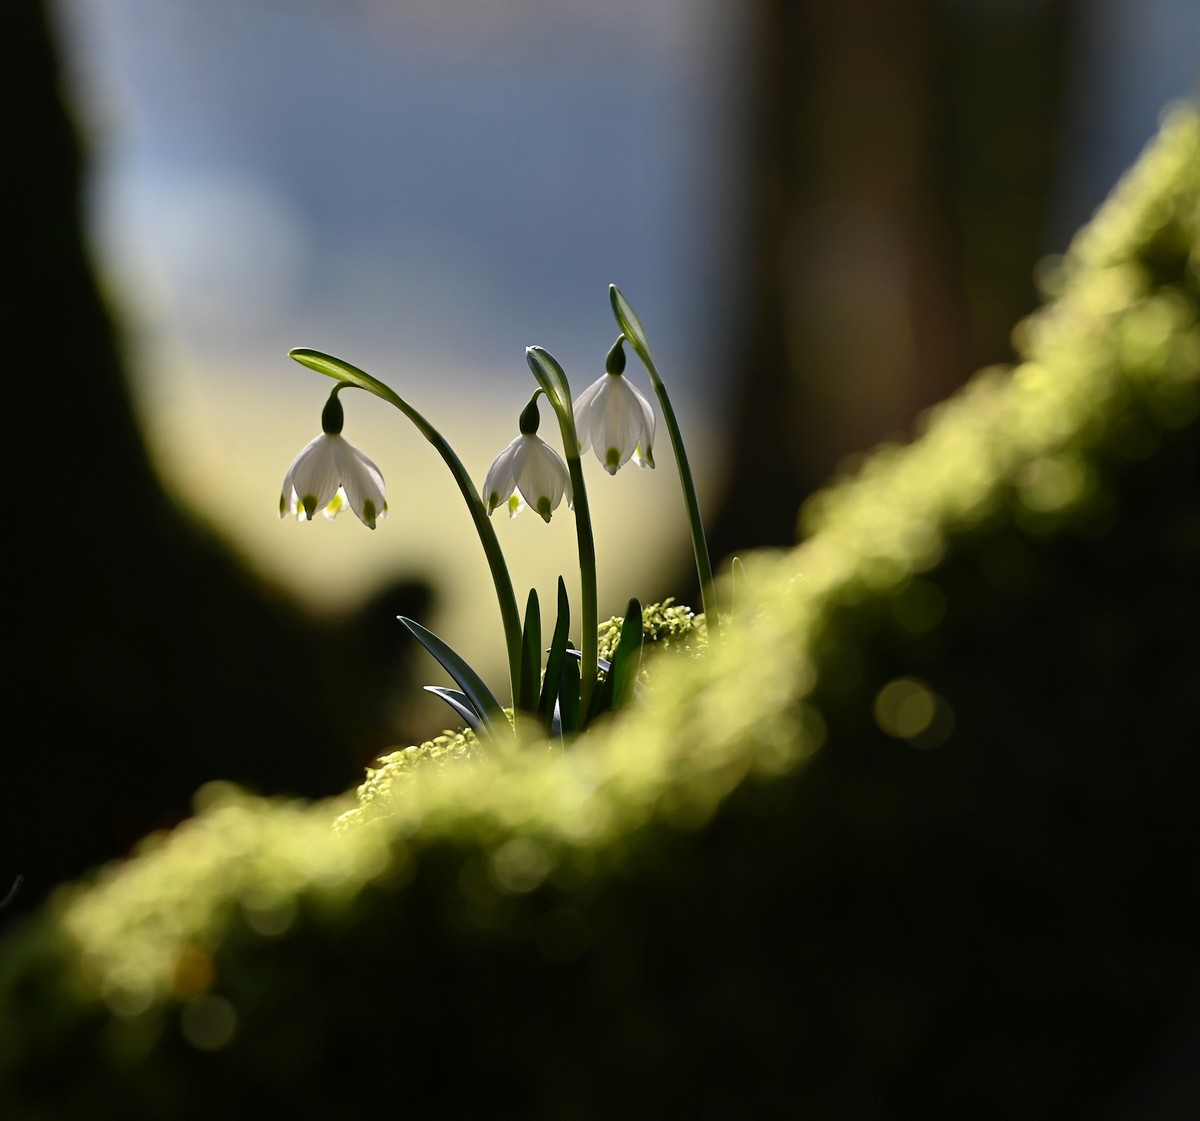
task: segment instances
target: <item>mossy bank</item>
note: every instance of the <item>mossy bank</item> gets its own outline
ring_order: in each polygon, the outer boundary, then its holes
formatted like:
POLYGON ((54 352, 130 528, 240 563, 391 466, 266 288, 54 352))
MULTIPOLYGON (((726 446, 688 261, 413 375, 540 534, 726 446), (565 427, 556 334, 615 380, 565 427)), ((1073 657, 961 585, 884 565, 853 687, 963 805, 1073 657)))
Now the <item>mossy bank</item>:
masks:
MULTIPOLYGON (((985 373, 925 418, 913 442, 885 449, 809 504, 804 544, 787 553, 747 558, 748 591, 737 620, 703 658, 661 657, 643 702, 565 754, 538 745, 482 765, 449 758, 359 804, 297 806, 210 788, 197 817, 132 860, 65 894, 27 925, 11 924, 0 951, 0 1115, 10 1121, 261 1116, 470 1118, 1044 1118, 1149 1116, 1155 1097, 1183 1091, 1150 1072, 1200 1006, 1200 902, 1185 872, 1200 863, 1194 817, 1200 762, 1200 122, 1181 110, 1047 279, 1048 306, 1019 328, 1021 363, 985 373)), ((47 770, 47 813, 53 812, 53 782, 88 782, 47 770)))

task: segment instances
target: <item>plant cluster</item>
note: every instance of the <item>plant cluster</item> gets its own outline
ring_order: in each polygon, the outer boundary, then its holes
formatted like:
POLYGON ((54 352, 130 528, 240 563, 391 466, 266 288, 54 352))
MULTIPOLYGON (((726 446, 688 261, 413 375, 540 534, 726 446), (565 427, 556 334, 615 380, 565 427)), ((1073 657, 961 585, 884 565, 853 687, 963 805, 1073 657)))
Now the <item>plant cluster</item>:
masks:
POLYGON ((621 332, 605 358, 605 373, 574 399, 564 370, 549 352, 538 346, 527 347, 526 358, 538 386, 519 416, 519 433, 494 460, 479 491, 444 435, 391 388, 348 362, 308 348, 292 349, 292 359, 336 381, 322 412, 322 432, 299 453, 284 476, 278 514, 311 520, 318 510, 331 519, 347 507, 371 530, 387 510, 385 483, 377 465, 343 437, 344 411, 338 394, 351 387, 367 390, 401 411, 439 453, 459 487, 487 559, 504 628, 512 706, 508 711, 476 670, 446 642, 412 618, 399 619, 452 678, 458 688, 425 687, 445 701, 486 746, 506 743, 525 724, 567 742, 601 716, 624 707, 635 693, 643 648, 642 606, 631 598, 623 618, 637 625, 608 627, 609 643, 602 658, 599 647, 595 544, 581 457, 590 448, 610 475, 631 461, 642 467, 654 467, 655 412, 646 397, 625 377, 627 342, 649 373, 669 433, 685 501, 705 616, 716 627, 712 570, 696 490, 676 416, 637 315, 618 288, 612 284, 609 303, 621 332), (564 499, 574 512, 580 570, 580 646, 572 644, 570 603, 564 579, 559 576, 552 639, 542 666, 541 605, 535 590, 529 591, 523 617, 490 515, 502 507, 513 517, 529 506, 548 523, 564 499), (539 398, 544 396, 557 420, 563 451, 561 455, 540 436, 539 398))

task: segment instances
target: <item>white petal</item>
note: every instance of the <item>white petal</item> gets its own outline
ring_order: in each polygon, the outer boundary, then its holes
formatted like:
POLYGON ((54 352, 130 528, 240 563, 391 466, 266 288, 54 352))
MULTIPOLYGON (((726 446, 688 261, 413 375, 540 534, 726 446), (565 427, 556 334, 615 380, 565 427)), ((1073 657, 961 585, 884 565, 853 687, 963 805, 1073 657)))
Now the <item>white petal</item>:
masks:
POLYGON ((299 517, 302 511, 309 519, 319 509, 324 508, 333 498, 340 484, 333 454, 333 442, 341 438, 323 433, 310 442, 297 456, 286 474, 283 486, 283 496, 289 507, 289 512, 293 512, 299 517))
POLYGON ((652 448, 656 427, 655 415, 651 406, 644 396, 631 385, 635 396, 639 403, 643 418, 642 432, 638 445, 633 454, 634 461, 641 467, 655 467, 652 448))
POLYGON ((612 474, 631 457, 636 446, 641 423, 641 415, 636 400, 629 391, 630 387, 623 377, 609 375, 613 384, 604 397, 604 406, 599 418, 595 441, 595 451, 607 470, 612 474))
MULTIPOLYGON (((524 437, 518 436, 496 457, 488 471, 484 482, 482 496, 489 514, 496 508, 506 503, 516 488, 514 462, 524 437)), ((516 510, 510 508, 510 516, 515 516, 516 510)))
POLYGON ((653 466, 652 449, 655 422, 653 410, 646 398, 622 375, 606 374, 581 393, 575 404, 576 425, 580 438, 581 452, 593 446, 597 458, 612 475, 632 457, 640 464, 653 466))
POLYGON ((580 443, 580 454, 587 451, 592 442, 592 432, 594 420, 594 400, 603 388, 610 375, 606 374, 589 386, 578 396, 573 405, 577 433, 580 443))
POLYGON ((376 521, 385 508, 385 485, 382 475, 376 465, 360 451, 340 436, 331 436, 332 452, 339 483, 351 508, 362 523, 373 529, 376 521))
POLYGON ((517 486, 526 502, 548 522, 553 511, 559 506, 565 493, 569 488, 569 478, 566 466, 557 453, 537 435, 521 436, 521 445, 517 450, 514 464, 517 486))

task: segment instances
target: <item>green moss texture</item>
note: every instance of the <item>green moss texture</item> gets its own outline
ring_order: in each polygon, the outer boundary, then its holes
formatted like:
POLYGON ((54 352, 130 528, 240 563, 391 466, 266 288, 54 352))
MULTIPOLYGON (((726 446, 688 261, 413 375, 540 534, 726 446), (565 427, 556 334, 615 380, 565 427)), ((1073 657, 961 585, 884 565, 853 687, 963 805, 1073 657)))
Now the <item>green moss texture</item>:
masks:
POLYGON ((566 754, 533 743, 511 757, 471 762, 469 741, 451 736, 415 751, 434 766, 384 761, 356 802, 309 805, 258 800, 228 788, 207 787, 193 819, 128 862, 64 892, 30 922, 0 927, 0 1116, 15 1121, 287 1116, 541 1119, 1165 1117, 1177 1087, 1169 1060, 1200 1008, 1200 832, 1195 826, 1200 757, 1200 120, 1182 109, 1045 280, 1047 307, 1019 328, 1020 363, 985 373, 925 418, 912 442, 882 449, 807 506, 804 543, 790 552, 746 558, 747 590, 733 623, 704 656, 657 658, 643 701, 566 754))

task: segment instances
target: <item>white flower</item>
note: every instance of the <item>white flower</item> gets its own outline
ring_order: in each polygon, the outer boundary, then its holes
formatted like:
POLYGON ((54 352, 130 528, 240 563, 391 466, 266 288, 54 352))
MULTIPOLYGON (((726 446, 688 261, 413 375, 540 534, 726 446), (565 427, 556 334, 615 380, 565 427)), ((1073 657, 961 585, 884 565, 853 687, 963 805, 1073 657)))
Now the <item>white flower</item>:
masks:
POLYGON ((652 448, 655 430, 655 416, 649 402, 621 373, 605 373, 578 396, 573 407, 581 454, 594 446, 597 457, 611 475, 632 458, 641 467, 654 467, 652 448))
POLYGON ((375 464, 340 435, 325 432, 314 439, 298 454, 288 470, 283 482, 279 508, 281 518, 289 514, 310 520, 319 508, 331 519, 347 505, 368 528, 375 529, 376 519, 386 514, 385 483, 375 464))
POLYGON ((515 515, 528 503, 547 523, 565 495, 569 506, 573 503, 567 467, 559 455, 536 434, 520 434, 498 456, 489 469, 483 486, 483 497, 489 513, 502 504, 508 505, 510 517, 515 515), (521 499, 515 496, 519 489, 521 499))

